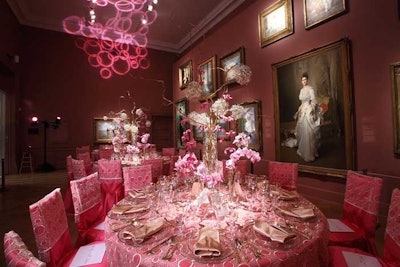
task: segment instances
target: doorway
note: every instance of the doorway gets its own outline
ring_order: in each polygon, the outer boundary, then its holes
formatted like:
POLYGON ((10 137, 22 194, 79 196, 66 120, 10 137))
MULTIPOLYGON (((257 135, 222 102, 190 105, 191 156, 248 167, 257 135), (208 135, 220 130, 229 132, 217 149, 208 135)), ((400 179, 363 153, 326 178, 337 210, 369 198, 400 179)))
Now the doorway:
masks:
MULTIPOLYGON (((6 108, 6 93, 0 90, 0 160, 4 159, 5 153, 5 122, 6 114, 5 116, 6 108)), ((0 176, 2 175, 3 171, 3 164, 0 164, 0 176)))

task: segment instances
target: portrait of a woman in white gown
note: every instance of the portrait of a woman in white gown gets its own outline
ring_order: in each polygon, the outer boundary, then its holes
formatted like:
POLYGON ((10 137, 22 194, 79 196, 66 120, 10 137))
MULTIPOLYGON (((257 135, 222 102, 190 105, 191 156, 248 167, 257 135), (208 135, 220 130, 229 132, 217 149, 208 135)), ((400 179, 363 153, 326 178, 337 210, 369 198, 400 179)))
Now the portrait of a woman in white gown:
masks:
POLYGON ((322 114, 319 108, 314 89, 308 83, 308 74, 303 72, 301 79, 302 87, 299 94, 299 99, 301 103, 297 111, 294 116, 294 118, 297 122, 295 130, 295 134, 297 141, 297 153, 304 161, 309 162, 314 161, 318 156, 318 151, 320 144, 320 127, 322 119, 322 114))

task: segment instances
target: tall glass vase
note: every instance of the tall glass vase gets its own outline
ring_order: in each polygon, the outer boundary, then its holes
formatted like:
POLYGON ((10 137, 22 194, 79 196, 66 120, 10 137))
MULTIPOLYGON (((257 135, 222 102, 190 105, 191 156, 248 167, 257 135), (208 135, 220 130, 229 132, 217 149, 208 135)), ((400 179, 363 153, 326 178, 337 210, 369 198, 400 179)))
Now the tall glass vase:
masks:
POLYGON ((203 144, 203 163, 205 164, 206 170, 209 174, 211 174, 217 172, 217 157, 218 159, 217 152, 217 134, 213 131, 204 131, 203 144))

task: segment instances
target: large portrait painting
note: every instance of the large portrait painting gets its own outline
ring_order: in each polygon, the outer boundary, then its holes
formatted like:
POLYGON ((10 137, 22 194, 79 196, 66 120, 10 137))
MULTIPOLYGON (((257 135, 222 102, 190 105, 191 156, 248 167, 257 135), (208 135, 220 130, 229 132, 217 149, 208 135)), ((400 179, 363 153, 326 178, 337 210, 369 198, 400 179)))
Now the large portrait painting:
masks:
POLYGON ((236 127, 236 131, 239 133, 243 132, 247 134, 250 138, 249 148, 257 151, 261 151, 262 147, 261 114, 261 101, 253 101, 251 102, 247 102, 240 104, 244 107, 244 112, 241 118, 237 120, 236 127))
POLYGON ((347 169, 355 169, 354 148, 354 134, 352 102, 352 93, 350 80, 349 39, 343 39, 320 48, 314 49, 306 53, 272 65, 273 73, 274 91, 275 136, 276 160, 284 162, 298 162, 300 171, 341 177, 345 177, 347 169))
POLYGON ((175 113, 175 120, 176 128, 175 126, 176 146, 179 148, 184 148, 181 137, 182 137, 183 133, 187 128, 188 130, 188 123, 183 124, 182 126, 181 121, 181 120, 185 118, 187 111, 187 99, 183 99, 176 101, 175 106, 176 106, 175 113))

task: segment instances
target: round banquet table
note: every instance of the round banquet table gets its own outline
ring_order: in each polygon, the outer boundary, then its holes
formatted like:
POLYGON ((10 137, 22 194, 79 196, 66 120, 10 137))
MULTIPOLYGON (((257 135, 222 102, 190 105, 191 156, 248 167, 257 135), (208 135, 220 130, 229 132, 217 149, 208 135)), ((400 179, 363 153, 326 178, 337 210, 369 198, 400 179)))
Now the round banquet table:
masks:
POLYGON ((148 209, 140 212, 125 214, 115 214, 111 209, 106 218, 105 237, 108 266, 211 266, 296 266, 306 266, 310 267, 327 266, 328 225, 326 218, 320 210, 301 195, 288 200, 273 199, 271 194, 263 195, 243 188, 242 198, 236 197, 234 203, 221 186, 219 191, 226 202, 229 213, 217 219, 208 199, 201 201, 201 197, 197 197, 185 186, 164 190, 158 186, 157 190, 146 190, 147 198, 136 199, 129 195, 116 205, 144 203, 148 204, 148 209), (202 227, 212 227, 218 229, 223 253, 218 257, 200 257, 194 254, 193 247, 197 240, 199 232, 202 227), (162 217, 165 221, 163 229, 141 243, 134 243, 130 240, 124 239, 121 232, 130 227, 141 227, 145 222, 157 217, 162 217), (254 230, 254 220, 262 220, 274 225, 283 226, 296 236, 284 242, 276 242, 254 230), (282 213, 277 207, 302 207, 313 210, 315 216, 305 219, 292 216, 282 213), (168 259, 162 259, 167 253, 173 256, 168 259), (167 240, 174 235, 174 242, 167 240), (153 253, 146 253, 153 248, 153 253))

